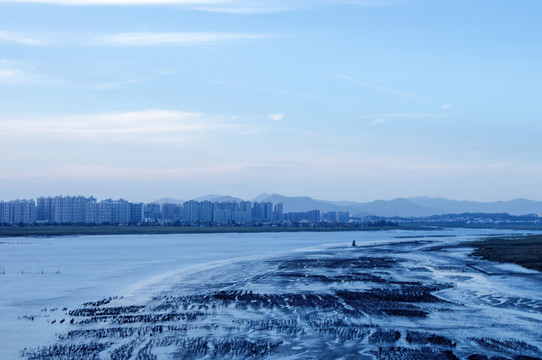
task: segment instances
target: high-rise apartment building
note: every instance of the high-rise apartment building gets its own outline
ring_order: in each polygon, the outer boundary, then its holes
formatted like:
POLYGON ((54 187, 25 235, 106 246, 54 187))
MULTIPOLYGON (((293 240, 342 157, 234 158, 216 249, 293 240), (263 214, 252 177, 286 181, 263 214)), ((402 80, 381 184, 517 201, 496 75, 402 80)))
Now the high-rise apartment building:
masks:
POLYGON ((183 219, 182 217, 183 222, 190 223, 198 223, 200 219, 199 220, 200 209, 199 202, 192 200, 185 202, 183 206, 183 219))
POLYGON ((57 196, 53 198, 49 197, 39 197, 37 203, 37 220, 40 221, 52 223, 87 223, 91 222, 87 218, 88 203, 97 201, 92 197, 88 198, 81 196, 57 196))
POLYGON ((227 209, 215 209, 213 213, 213 221, 214 223, 223 225, 231 223, 232 219, 232 214, 231 210, 227 209))
POLYGON ((161 204, 161 213, 162 217, 164 220, 173 221, 177 221, 181 219, 182 215, 182 208, 179 204, 171 203, 165 203, 161 204))
POLYGON ((214 207, 214 203, 206 200, 199 203, 199 222, 202 223, 210 223, 213 221, 214 207))
POLYGON ((343 223, 348 223, 350 220, 350 213, 347 211, 343 212, 338 212, 337 214, 337 218, 338 222, 343 223))
POLYGON ((131 203, 130 206, 131 219, 131 223, 138 224, 138 223, 142 223, 144 220, 144 204, 142 203, 131 203))
POLYGON ((32 224, 36 221, 37 215, 36 206, 34 200, 15 200, 13 201, 3 202, 2 200, 0 203, 0 223, 11 224, 11 225, 18 224, 32 224))
POLYGON ((144 217, 145 221, 148 221, 153 222, 159 219, 160 217, 160 204, 156 203, 148 203, 144 205, 144 217))
POLYGON ((54 208, 53 199, 50 197, 39 197, 37 200, 37 220, 43 222, 53 222, 54 216, 54 208))
POLYGON ((94 224, 99 222, 99 209, 98 202, 94 199, 91 200, 86 203, 86 211, 85 222, 89 224, 94 224))
POLYGON ((275 204, 273 208, 273 213, 272 220, 275 221, 279 221, 279 222, 283 220, 283 204, 281 203, 277 203, 279 204, 275 204))

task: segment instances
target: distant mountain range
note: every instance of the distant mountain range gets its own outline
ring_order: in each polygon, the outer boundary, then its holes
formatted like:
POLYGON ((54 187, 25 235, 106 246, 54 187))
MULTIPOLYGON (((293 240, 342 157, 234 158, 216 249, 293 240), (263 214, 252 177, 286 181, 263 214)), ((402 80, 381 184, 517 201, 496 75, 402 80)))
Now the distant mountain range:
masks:
MULTIPOLYGON (((409 198, 399 198, 391 200, 378 200, 366 203, 345 201, 337 201, 317 200, 306 196, 292 197, 276 194, 263 193, 249 201, 283 203, 284 212, 299 212, 317 209, 323 212, 336 211, 347 211, 356 216, 368 216, 372 215, 386 217, 423 217, 435 215, 467 213, 507 213, 511 215, 542 214, 542 201, 535 201, 521 198, 508 201, 485 202, 465 201, 459 201, 442 198, 421 197, 409 198)), ((199 201, 215 201, 219 202, 234 201, 238 202, 244 200, 239 198, 216 194, 212 194, 193 199, 199 201)), ((181 203, 184 201, 165 198, 155 201, 159 203, 181 203)))
POLYGON ((284 212, 293 212, 306 211, 314 209, 318 209, 323 212, 334 211, 348 211, 352 214, 358 216, 368 216, 373 215, 386 217, 399 216, 403 217, 424 216, 428 216, 441 213, 434 209, 430 209, 416 204, 406 199, 396 199, 387 201, 379 200, 367 203, 336 201, 316 200, 309 197, 291 197, 275 194, 263 194, 254 199, 254 201, 268 201, 274 203, 278 203, 282 202, 284 207, 284 212))

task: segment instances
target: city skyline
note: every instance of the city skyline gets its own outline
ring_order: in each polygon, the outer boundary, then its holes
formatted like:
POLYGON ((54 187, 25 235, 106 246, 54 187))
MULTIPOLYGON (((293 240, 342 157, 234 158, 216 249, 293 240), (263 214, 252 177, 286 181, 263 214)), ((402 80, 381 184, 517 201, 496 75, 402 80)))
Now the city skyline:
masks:
MULTIPOLYGON (((36 199, 24 200, 0 201, 0 225, 15 225, 22 224, 26 225, 59 224, 122 224, 141 225, 148 224, 192 225, 196 224, 233 225, 240 225, 264 223, 281 223, 285 220, 303 220, 307 213, 288 213, 283 217, 283 203, 240 201, 199 201, 191 200, 181 203, 135 203, 120 199, 116 200, 106 199, 99 201, 94 197, 74 196, 41 197, 36 199)), ((311 212, 307 221, 320 221, 320 211, 316 209, 311 212)), ((340 219, 344 222, 348 222, 350 213, 346 212, 340 219)), ((334 221, 338 221, 336 212, 334 221)))
MULTIPOLYGON (((148 202, 135 201, 116 197, 103 199, 98 199, 93 196, 72 195, 38 196, 35 202, 32 198, 20 199, 0 200, 0 216, 5 210, 4 217, 16 218, 17 211, 21 212, 24 207, 32 207, 43 208, 45 203, 50 203, 45 208, 51 208, 52 204, 64 201, 80 203, 77 205, 63 205, 59 209, 77 208, 82 209, 86 207, 83 203, 91 202, 91 207, 78 213, 79 218, 85 212, 90 211, 89 215, 92 220, 102 216, 98 213, 104 209, 111 210, 111 204, 139 204, 150 209, 160 209, 172 207, 178 207, 183 208, 185 204, 207 204, 212 207, 216 204, 222 204, 226 207, 218 210, 229 210, 232 214, 236 211, 246 211, 247 207, 256 204, 280 204, 281 209, 288 213, 305 213, 315 210, 325 212, 344 212, 362 216, 403 217, 407 218, 451 214, 487 214, 542 217, 542 201, 537 201, 519 198, 507 201, 485 202, 463 201, 441 198, 420 197, 408 198, 400 198, 389 200, 377 200, 369 202, 338 201, 318 199, 314 199, 306 196, 292 197, 276 194, 261 193, 257 198, 245 199, 225 195, 211 194, 190 199, 161 198, 148 202), (101 203, 106 204, 104 208, 98 207, 101 203), (10 210, 4 206, 9 206, 10 210)), ((122 206, 127 209, 125 205, 118 205, 119 212, 122 206)), ((266 212, 271 214, 271 207, 266 212)), ((206 211, 212 211, 210 207, 206 211)), ((236 220, 241 221, 242 217, 236 220)))
POLYGON ((399 0, 248 1, 244 0, 0 0, 0 139, 5 149, 0 158, 0 184, 3 199, 36 198, 43 195, 72 194, 148 202, 166 196, 185 200, 213 192, 249 199, 263 192, 327 199, 358 201, 423 196, 482 201, 508 200, 518 198, 542 200, 541 118, 539 81, 542 69, 542 50, 539 38, 542 3, 532 0, 523 2, 399 0))

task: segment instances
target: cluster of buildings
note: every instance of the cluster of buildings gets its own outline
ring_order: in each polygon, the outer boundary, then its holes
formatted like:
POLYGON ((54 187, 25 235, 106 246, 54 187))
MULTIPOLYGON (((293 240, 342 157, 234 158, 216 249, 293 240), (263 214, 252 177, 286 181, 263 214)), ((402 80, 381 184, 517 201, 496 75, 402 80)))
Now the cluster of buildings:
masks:
POLYGON ((341 212, 333 211, 321 213, 320 210, 313 210, 305 212, 293 212, 285 213, 283 219, 284 221, 295 222, 309 222, 313 223, 317 222, 334 223, 347 223, 353 220, 350 215, 348 211, 341 212))
POLYGON ((21 224, 47 223, 56 224, 74 224, 78 223, 97 224, 105 223, 116 224, 135 223, 143 221, 143 203, 131 203, 124 200, 113 200, 109 199, 98 202, 95 198, 91 197, 75 196, 57 196, 55 197, 42 197, 38 198, 36 203, 34 200, 16 200, 5 202, 0 200, 0 224, 8 224, 12 225, 21 224))
POLYGON ((73 196, 58 196, 54 197, 41 197, 37 199, 36 210, 36 221, 40 223, 74 224, 76 223, 99 224, 120 224, 137 223, 143 221, 143 203, 132 203, 122 199, 118 200, 107 199, 99 202, 93 197, 73 196))
POLYGON ((277 204, 273 204, 269 202, 253 202, 245 201, 237 202, 231 201, 225 202, 199 201, 191 200, 180 204, 165 203, 161 204, 152 203, 144 205, 144 217, 146 222, 170 222, 184 224, 188 225, 193 224, 211 224, 224 225, 233 224, 240 225, 254 223, 265 223, 278 222, 282 221, 283 215, 283 206, 281 203, 277 204))
POLYGON ((7 202, 0 201, 0 224, 33 224, 36 220, 36 206, 34 200, 15 200, 7 202))
POLYGON ((133 203, 122 199, 118 200, 109 199, 98 201, 93 197, 75 196, 56 196, 54 197, 41 197, 36 200, 26 200, 0 201, 0 224, 14 225, 25 224, 153 224, 200 225, 251 225, 287 222, 291 223, 304 222, 308 223, 327 222, 333 223, 338 222, 345 223, 349 221, 350 216, 349 212, 329 212, 321 214, 319 210, 284 213, 282 203, 274 204, 269 202, 231 201, 226 202, 198 201, 192 200, 182 203, 133 203))

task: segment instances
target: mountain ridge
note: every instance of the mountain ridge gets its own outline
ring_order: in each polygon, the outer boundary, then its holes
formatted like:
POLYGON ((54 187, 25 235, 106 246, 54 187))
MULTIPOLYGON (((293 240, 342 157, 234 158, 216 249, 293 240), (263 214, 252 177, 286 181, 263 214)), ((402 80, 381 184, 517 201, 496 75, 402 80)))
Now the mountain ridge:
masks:
MULTIPOLYGON (((537 201, 521 198, 504 201, 482 202, 462 200, 453 200, 440 197, 430 197, 424 196, 408 198, 399 198, 388 200, 376 200, 369 202, 341 201, 319 200, 306 196, 287 196, 274 193, 262 193, 248 201, 258 202, 282 203, 284 212, 303 212, 317 209, 322 212, 337 211, 348 211, 355 216, 408 217, 424 217, 436 215, 468 213, 505 213, 513 215, 542 214, 542 201, 537 201)), ((213 194, 193 198, 197 201, 216 201, 220 202, 233 201, 237 202, 245 200, 233 196, 213 194)), ((155 202, 163 203, 165 199, 160 199, 155 202)), ((175 199, 176 203, 181 202, 175 199)))

